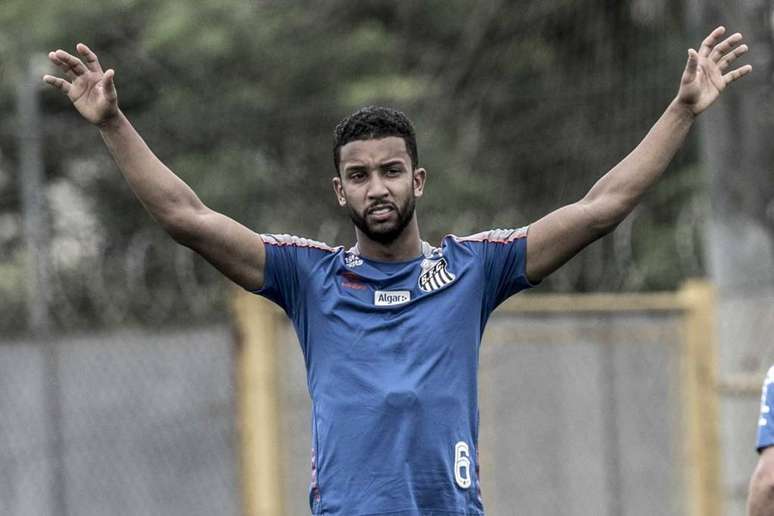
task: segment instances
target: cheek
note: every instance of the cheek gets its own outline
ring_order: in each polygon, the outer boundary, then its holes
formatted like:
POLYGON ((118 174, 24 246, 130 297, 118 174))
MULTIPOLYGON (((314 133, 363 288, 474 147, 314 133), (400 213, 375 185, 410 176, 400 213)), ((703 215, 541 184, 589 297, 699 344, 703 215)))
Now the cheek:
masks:
POLYGON ((341 199, 345 202, 343 203, 351 208, 355 208, 363 204, 361 200, 362 196, 362 192, 357 188, 348 188, 346 189, 342 189, 341 194, 341 199))

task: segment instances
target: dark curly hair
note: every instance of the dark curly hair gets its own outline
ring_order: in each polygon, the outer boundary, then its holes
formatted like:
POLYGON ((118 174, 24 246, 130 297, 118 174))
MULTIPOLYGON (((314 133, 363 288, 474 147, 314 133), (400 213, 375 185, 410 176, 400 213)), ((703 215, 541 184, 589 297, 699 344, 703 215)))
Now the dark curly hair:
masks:
POLYGON ((414 169, 418 166, 418 154, 414 128, 411 122, 405 114, 392 108, 377 106, 366 106, 342 120, 335 128, 333 154, 335 167, 338 174, 340 163, 340 148, 351 141, 360 140, 377 139, 394 136, 403 138, 414 169))

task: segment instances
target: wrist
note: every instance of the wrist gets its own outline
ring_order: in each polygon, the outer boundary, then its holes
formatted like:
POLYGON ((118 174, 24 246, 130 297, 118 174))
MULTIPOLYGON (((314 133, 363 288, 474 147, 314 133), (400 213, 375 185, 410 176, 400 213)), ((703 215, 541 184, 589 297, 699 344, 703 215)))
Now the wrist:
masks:
POLYGON ((120 109, 116 109, 116 112, 103 120, 99 122, 95 123, 96 127, 102 132, 110 132, 118 130, 127 120, 125 116, 120 109))
POLYGON ((698 115, 694 112, 693 106, 682 101, 678 98, 675 98, 670 104, 667 109, 667 112, 677 117, 681 120, 692 124, 698 115))

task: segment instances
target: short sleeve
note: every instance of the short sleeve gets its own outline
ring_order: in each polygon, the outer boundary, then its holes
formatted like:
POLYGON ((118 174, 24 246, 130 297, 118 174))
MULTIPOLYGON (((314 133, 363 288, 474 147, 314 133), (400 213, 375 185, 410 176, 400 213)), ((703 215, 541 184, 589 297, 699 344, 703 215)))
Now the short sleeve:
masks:
POLYGON ((772 407, 774 407, 774 366, 769 369, 763 384, 757 434, 756 447, 759 453, 765 448, 774 445, 774 414, 772 414, 772 407))
POLYGON ((526 247, 528 231, 528 227, 514 229, 494 229, 466 237, 462 237, 457 240, 465 243, 478 254, 483 266, 485 289, 484 298, 487 310, 491 311, 508 298, 520 291, 535 286, 527 280, 526 269, 526 247))
POLYGON ((264 244, 266 260, 264 268, 263 288, 251 291, 266 298, 283 308, 290 318, 294 320, 302 308, 303 298, 301 287, 304 283, 304 272, 312 269, 314 265, 322 256, 330 254, 334 249, 323 243, 308 239, 291 235, 267 234, 262 234, 261 237, 264 244))
POLYGON ((265 250, 265 261, 263 283, 262 288, 251 291, 270 300, 278 305, 292 318, 293 313, 292 309, 298 296, 297 246, 284 244, 278 235, 261 234, 265 250))

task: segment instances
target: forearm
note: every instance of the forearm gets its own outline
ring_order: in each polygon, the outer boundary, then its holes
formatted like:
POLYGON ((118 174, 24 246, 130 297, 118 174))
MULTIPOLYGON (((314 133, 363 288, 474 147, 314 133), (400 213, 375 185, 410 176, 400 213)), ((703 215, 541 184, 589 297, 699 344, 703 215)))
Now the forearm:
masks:
POLYGON ((120 113, 108 123, 99 126, 100 133, 109 151, 134 193, 153 217, 175 238, 182 237, 186 227, 185 215, 205 208, 193 190, 158 159, 124 115, 120 113))
POLYGON ((774 488, 770 485, 751 485, 748 502, 747 511, 748 516, 769 516, 774 513, 774 488))
POLYGON ((554 211, 532 224, 527 244, 527 277, 532 281, 540 280, 558 268, 587 245, 615 228, 636 206, 647 189, 659 179, 678 150, 684 142, 696 116, 708 108, 728 85, 751 71, 750 64, 728 72, 730 64, 747 50, 747 45, 741 45, 742 35, 737 33, 721 41, 725 29, 719 26, 703 41, 699 51, 690 49, 676 98, 636 148, 624 159, 597 182, 583 199, 554 211))
POLYGON ((619 223, 632 211, 648 188, 659 179, 678 150, 683 144, 695 118, 691 111, 674 100, 636 148, 596 183, 581 202, 592 211, 597 226, 604 232, 613 228, 619 223))
POLYGON ((758 463, 754 471, 750 481, 748 497, 747 510, 748 516, 769 516, 774 513, 774 471, 771 453, 771 448, 767 448, 758 463))

